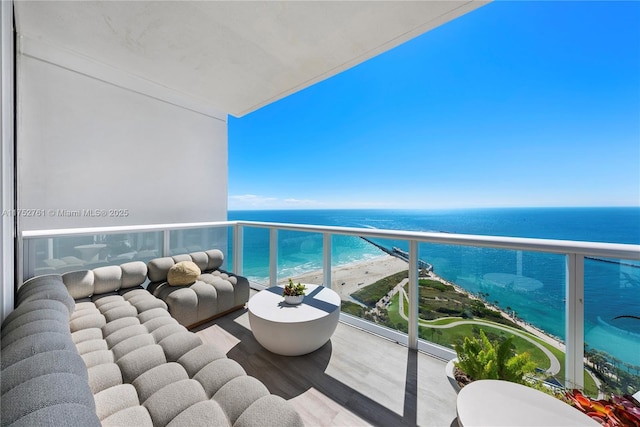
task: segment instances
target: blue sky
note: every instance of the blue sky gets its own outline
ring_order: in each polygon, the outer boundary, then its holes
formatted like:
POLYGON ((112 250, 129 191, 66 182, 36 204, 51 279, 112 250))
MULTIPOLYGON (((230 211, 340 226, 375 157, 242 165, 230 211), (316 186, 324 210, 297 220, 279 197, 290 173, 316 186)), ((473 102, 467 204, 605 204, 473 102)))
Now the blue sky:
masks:
POLYGON ((469 13, 362 64, 239 119, 229 117, 229 209, 379 208, 410 209, 528 206, 640 206, 640 2, 502 2, 498 1, 469 13))

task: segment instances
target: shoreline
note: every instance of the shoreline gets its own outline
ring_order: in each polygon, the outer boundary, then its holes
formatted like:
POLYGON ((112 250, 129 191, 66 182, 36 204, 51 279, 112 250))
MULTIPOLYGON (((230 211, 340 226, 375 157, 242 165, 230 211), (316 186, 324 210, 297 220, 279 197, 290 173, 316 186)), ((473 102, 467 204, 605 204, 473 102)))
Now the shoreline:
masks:
MULTIPOLYGON (((408 270, 408 262, 395 256, 385 255, 361 261, 356 261, 333 268, 331 276, 331 288, 338 293, 343 301, 356 302, 349 295, 386 277, 402 271, 408 270)), ((500 308, 487 301, 481 299, 456 284, 445 279, 430 270, 425 277, 453 287, 457 292, 465 294, 472 298, 481 300, 486 306, 499 312, 502 316, 516 324, 531 334, 562 351, 565 351, 565 345, 561 341, 536 327, 520 319, 516 319, 500 308)), ((319 285, 323 284, 322 270, 316 270, 291 277, 293 281, 319 285)), ((289 278, 278 280, 279 285, 287 283, 289 278)))
MULTIPOLYGON (((384 255, 361 261, 356 261, 333 268, 331 275, 331 288, 338 293, 343 301, 354 301, 349 295, 386 277, 408 269, 408 263, 396 257, 389 255, 384 255)), ((323 270, 315 270, 310 272, 290 277, 295 282, 302 282, 319 285, 323 284, 323 270)), ((280 285, 288 282, 288 278, 277 281, 280 285)))

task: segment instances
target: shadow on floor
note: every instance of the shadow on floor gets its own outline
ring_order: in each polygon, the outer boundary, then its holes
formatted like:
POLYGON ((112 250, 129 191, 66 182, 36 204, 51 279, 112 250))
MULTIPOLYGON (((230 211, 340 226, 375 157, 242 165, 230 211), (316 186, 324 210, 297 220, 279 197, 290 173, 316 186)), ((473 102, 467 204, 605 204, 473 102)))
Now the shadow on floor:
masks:
MULTIPOLYGON (((271 393, 278 395, 288 400, 300 395, 313 388, 372 425, 387 426, 417 426, 417 352, 407 349, 407 365, 405 387, 404 416, 398 414, 325 373, 329 364, 332 353, 331 341, 312 353, 302 356, 281 356, 264 349, 255 339, 250 331, 235 320, 247 311, 240 310, 195 329, 200 331, 214 324, 241 341, 227 353, 228 357, 236 361, 244 368, 248 375, 255 377, 265 384, 271 393)), ((458 422, 454 421, 451 425, 456 426, 458 422)))

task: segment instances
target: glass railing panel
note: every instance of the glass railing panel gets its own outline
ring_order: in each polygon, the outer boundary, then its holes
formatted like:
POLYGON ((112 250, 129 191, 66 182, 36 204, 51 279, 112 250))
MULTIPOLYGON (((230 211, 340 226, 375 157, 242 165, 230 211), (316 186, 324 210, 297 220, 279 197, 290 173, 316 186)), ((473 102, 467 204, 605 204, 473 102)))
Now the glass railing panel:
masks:
POLYGON ((345 250, 341 260, 348 262, 334 264, 332 275, 333 288, 340 294, 342 301, 342 312, 365 320, 393 331, 397 331, 406 334, 408 330, 406 315, 408 308, 407 289, 408 271, 408 262, 390 254, 395 242, 385 239, 364 239, 353 236, 335 236, 332 248, 336 251, 345 250))
POLYGON ((173 230, 170 233, 169 242, 169 255, 174 255, 185 254, 213 249, 220 249, 224 255, 223 269, 229 269, 231 265, 231 255, 229 234, 227 225, 218 227, 196 228, 173 230))
POLYGON ((640 390, 640 262, 634 261, 598 258, 585 258, 585 355, 587 362, 600 382, 602 391, 619 394, 632 394, 640 390))
POLYGON ((323 236, 319 233, 304 232, 288 230, 278 230, 278 261, 277 265, 278 275, 278 283, 286 282, 290 277, 297 282, 299 281, 311 284, 322 285, 325 281, 322 273, 323 263, 323 236))
POLYGON ((564 380, 564 353, 560 350, 564 344, 565 325, 566 265, 564 255, 559 255, 488 248, 428 244, 420 244, 420 259, 431 266, 432 270, 427 274, 420 274, 419 293, 419 338, 450 349, 457 343, 461 344, 466 337, 479 337, 481 329, 491 341, 497 342, 514 335, 515 352, 528 352, 538 366, 538 377, 560 385, 564 380))
POLYGON ((243 238, 241 243, 242 247, 242 275, 246 277, 252 283, 262 286, 267 286, 269 283, 269 273, 270 269, 269 264, 270 257, 269 253, 270 249, 270 231, 266 228, 251 227, 245 226, 242 232, 243 238))
POLYGON ((38 275, 55 273, 60 274, 70 271, 94 268, 107 265, 116 265, 131 261, 140 261, 147 262, 151 259, 162 255, 163 238, 161 232, 142 232, 135 233, 67 236, 58 237, 25 239, 23 246, 23 278, 26 279, 38 275))

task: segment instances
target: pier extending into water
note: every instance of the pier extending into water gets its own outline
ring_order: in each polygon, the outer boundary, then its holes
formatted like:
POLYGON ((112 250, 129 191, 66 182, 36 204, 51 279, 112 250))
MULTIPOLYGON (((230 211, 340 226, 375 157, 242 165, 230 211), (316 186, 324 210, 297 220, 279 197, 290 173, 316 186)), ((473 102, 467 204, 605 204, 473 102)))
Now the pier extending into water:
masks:
MULTIPOLYGON (((390 255, 401 259, 409 263, 409 256, 408 252, 396 247, 389 249, 383 246, 376 243, 365 237, 360 236, 361 239, 374 246, 386 253, 390 255)), ((429 263, 425 261, 418 259, 418 266, 419 268, 429 272, 433 271, 433 266, 429 263)))

